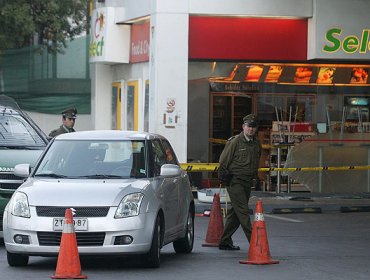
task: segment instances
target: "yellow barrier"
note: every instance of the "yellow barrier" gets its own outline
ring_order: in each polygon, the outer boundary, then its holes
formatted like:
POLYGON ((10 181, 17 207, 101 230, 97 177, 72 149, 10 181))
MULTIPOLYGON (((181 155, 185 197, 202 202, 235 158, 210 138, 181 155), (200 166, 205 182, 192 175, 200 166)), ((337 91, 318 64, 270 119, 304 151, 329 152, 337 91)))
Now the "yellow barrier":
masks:
MULTIPOLYGON (((370 169, 370 165, 365 165, 363 166, 349 166, 323 167, 319 167, 285 168, 277 168, 273 167, 269 168, 265 168, 263 167, 258 169, 258 171, 264 172, 279 171, 335 171, 358 170, 368 170, 370 169)), ((183 170, 190 172, 213 172, 217 171, 219 167, 219 163, 181 163, 180 165, 183 170)))
MULTIPOLYGON (((273 167, 269 168, 260 168, 257 170, 263 172, 280 171, 334 171, 357 170, 370 170, 370 165, 365 165, 363 166, 348 166, 326 167, 319 167, 285 168, 277 168, 273 167)), ((181 163, 180 165, 183 170, 190 172, 216 172, 219 168, 219 163, 181 163)), ((209 143, 224 144, 228 141, 223 139, 209 138, 209 143)), ((265 144, 262 144, 262 148, 267 149, 273 149, 277 148, 277 146, 265 144)), ((280 147, 284 145, 280 145, 280 147)))
POLYGON ((184 163, 180 164, 180 165, 183 170, 190 172, 214 172, 218 170, 219 166, 219 164, 217 163, 190 163, 192 164, 184 163))

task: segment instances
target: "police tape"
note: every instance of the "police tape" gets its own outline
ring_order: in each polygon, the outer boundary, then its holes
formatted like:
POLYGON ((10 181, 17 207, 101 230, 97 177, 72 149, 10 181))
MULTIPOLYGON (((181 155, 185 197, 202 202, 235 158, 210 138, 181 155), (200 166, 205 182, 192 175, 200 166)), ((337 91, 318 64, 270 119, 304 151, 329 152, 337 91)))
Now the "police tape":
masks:
MULTIPOLYGON (((282 168, 274 167, 268 167, 270 168, 262 167, 257 170, 262 172, 283 171, 288 171, 292 172, 297 171, 335 171, 358 170, 370 170, 370 165, 363 165, 361 166, 339 166, 331 167, 327 166, 323 167, 280 167, 282 168)), ((214 172, 218 171, 219 167, 219 163, 181 163, 180 165, 183 170, 190 172, 214 172)))
POLYGON ((218 171, 219 167, 219 164, 217 163, 188 163, 181 163, 180 166, 183 170, 190 172, 213 172, 218 171))

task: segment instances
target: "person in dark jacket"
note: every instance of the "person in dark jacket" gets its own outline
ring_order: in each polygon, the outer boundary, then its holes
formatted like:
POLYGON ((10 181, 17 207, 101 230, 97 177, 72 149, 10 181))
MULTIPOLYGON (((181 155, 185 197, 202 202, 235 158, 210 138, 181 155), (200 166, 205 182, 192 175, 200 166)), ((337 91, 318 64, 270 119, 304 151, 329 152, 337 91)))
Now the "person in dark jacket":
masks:
POLYGON ((75 131, 74 127, 77 116, 77 109, 73 107, 73 108, 66 109, 66 110, 62 112, 62 125, 58 128, 50 132, 49 135, 50 137, 54 137, 61 134, 66 133, 75 132, 75 131))
POLYGON ((249 242, 251 238, 252 226, 249 214, 248 204, 251 192, 251 188, 258 178, 258 167, 262 149, 259 141, 256 137, 258 126, 257 118, 253 113, 244 117, 242 126, 243 130, 240 134, 232 137, 228 140, 222 153, 219 160, 219 178, 225 185, 230 199, 231 205, 227 215, 223 234, 220 241, 219 250, 240 250, 240 247, 233 244, 232 236, 241 224, 241 226, 249 242))

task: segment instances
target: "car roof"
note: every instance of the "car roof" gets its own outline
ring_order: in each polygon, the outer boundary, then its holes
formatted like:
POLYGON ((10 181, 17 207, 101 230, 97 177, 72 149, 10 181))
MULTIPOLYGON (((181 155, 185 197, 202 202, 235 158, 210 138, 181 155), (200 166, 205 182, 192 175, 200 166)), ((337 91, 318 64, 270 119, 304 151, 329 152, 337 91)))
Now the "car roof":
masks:
POLYGON ((16 101, 12 98, 6 95, 2 94, 0 96, 0 110, 1 114, 15 115, 20 116, 27 121, 30 126, 35 130, 37 134, 41 137, 45 144, 49 143, 49 139, 48 137, 42 130, 33 120, 28 114, 21 109, 16 101))
POLYGON ((55 141, 62 140, 143 140, 162 139, 166 138, 162 136, 157 134, 152 133, 135 131, 113 130, 93 130, 89 131, 80 131, 71 133, 67 133, 61 134, 55 137, 55 141))
POLYGON ((5 95, 0 95, 0 112, 4 114, 4 113, 11 114, 22 114, 22 111, 15 100, 5 95))

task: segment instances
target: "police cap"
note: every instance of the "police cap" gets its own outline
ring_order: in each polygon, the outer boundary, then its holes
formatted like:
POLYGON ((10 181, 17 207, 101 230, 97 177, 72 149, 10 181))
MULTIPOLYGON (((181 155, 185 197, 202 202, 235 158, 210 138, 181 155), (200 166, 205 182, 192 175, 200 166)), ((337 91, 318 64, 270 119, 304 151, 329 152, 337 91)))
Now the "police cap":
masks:
POLYGON ((71 118, 76 119, 77 117, 77 109, 74 107, 72 108, 67 109, 62 112, 63 117, 67 118, 71 118))
POLYGON ((250 127, 257 127, 258 125, 258 121, 256 115, 252 114, 250 114, 246 116, 243 119, 243 124, 245 124, 249 126, 250 127))

